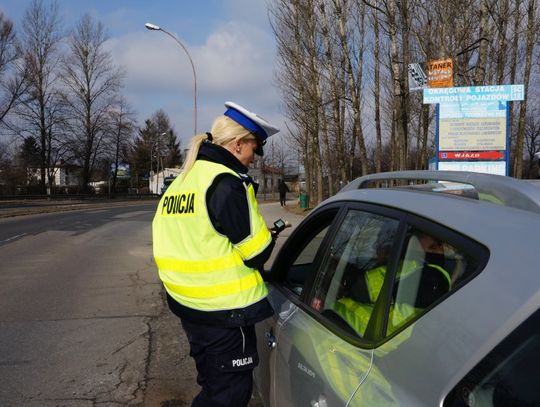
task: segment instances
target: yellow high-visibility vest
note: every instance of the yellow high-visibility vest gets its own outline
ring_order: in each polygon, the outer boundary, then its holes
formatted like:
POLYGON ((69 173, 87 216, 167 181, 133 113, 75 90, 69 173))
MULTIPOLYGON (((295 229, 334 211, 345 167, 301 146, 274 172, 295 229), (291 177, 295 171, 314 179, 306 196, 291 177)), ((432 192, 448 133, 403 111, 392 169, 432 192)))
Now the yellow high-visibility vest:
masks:
MULTIPOLYGON (((387 269, 386 265, 382 265, 366 272, 365 276, 371 303, 361 303, 347 297, 343 297, 337 300, 334 306, 335 311, 362 337, 363 337, 383 285, 387 269)), ((390 315, 387 335, 396 330, 408 321, 423 311, 423 309, 415 307, 410 304, 390 304, 390 315)), ((405 261, 400 268, 399 275, 402 278, 418 270, 420 264, 415 261, 405 261)), ((452 284, 450 275, 445 269, 436 264, 427 263, 427 266, 437 270, 448 282, 450 289, 452 284)))
POLYGON ((211 222, 206 205, 206 194, 214 179, 220 174, 229 173, 240 178, 239 175, 224 165, 203 160, 197 160, 185 178, 178 177, 169 187, 159 202, 153 222, 153 253, 160 277, 168 294, 174 299, 183 305, 197 310, 208 311, 242 308, 260 300, 267 295, 267 289, 258 270, 245 266, 244 261, 254 257, 263 251, 271 242, 271 234, 258 210, 253 186, 249 184, 246 189, 250 218, 250 234, 241 242, 234 244, 225 236, 216 231, 211 222))

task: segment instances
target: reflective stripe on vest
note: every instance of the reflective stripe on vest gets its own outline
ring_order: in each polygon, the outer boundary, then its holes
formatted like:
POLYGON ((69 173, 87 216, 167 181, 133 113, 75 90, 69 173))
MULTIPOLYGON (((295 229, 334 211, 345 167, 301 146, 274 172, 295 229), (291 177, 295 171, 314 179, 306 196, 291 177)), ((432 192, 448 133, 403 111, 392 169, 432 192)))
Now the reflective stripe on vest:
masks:
MULTIPOLYGON (((386 271, 386 265, 382 265, 366 272, 365 277, 368 291, 371 301, 375 302, 377 299, 385 279, 386 271)), ((403 262, 398 273, 400 278, 403 278, 413 272, 418 270, 422 265, 416 261, 412 260, 408 260, 403 262)), ((439 271, 449 283, 449 288, 452 287, 451 277, 447 271, 439 265, 430 263, 426 263, 425 265, 439 271)))
POLYGON ((244 260, 252 258, 264 250, 271 241, 271 235, 262 217, 258 211, 253 186, 246 186, 246 195, 249 209, 250 235, 240 243, 233 245, 227 237, 222 235, 215 230, 210 220, 206 206, 206 192, 216 177, 221 174, 228 173, 240 178, 238 174, 223 165, 198 159, 185 178, 178 177, 168 188, 157 208, 153 223, 154 258, 159 270, 159 275, 169 295, 182 304, 191 308, 206 311, 241 308, 256 302, 265 297, 268 292, 258 271, 244 265, 244 260))

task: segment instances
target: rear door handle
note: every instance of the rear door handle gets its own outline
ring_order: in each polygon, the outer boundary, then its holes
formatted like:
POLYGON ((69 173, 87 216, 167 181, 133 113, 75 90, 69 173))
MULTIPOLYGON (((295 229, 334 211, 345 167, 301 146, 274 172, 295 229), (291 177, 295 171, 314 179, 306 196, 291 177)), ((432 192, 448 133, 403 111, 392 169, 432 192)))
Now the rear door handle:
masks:
POLYGON ((310 405, 312 407, 326 407, 328 406, 326 398, 322 395, 320 395, 317 401, 313 400, 311 400, 310 405))
POLYGON ((268 347, 272 348, 272 349, 276 347, 276 341, 272 330, 265 332, 265 336, 266 342, 268 347))

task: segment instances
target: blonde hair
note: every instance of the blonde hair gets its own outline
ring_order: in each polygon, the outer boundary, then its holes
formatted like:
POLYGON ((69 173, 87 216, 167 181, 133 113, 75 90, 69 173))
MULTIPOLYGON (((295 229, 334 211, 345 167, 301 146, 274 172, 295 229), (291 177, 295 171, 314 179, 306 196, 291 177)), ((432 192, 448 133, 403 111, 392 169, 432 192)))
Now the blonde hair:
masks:
MULTIPOLYGON (((245 139, 255 138, 255 136, 248 130, 233 120, 226 116, 219 116, 214 121, 211 129, 212 139, 212 143, 223 147, 234 141, 245 139)), ((181 175, 182 179, 188 174, 195 162, 201 145, 208 137, 206 133, 196 135, 192 138, 189 149, 182 167, 182 171, 181 175)))

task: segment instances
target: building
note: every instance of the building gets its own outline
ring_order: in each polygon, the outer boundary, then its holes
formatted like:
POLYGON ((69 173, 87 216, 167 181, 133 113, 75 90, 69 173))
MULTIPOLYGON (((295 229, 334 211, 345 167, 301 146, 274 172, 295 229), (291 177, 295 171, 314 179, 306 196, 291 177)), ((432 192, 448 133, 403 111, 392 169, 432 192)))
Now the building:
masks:
MULTIPOLYGON (((82 181, 82 170, 80 166, 66 163, 62 160, 53 167, 46 170, 46 174, 51 172, 53 176, 52 185, 54 187, 64 188, 67 190, 61 192, 66 192, 69 187, 75 188, 80 186, 82 181)), ((27 184, 38 184, 41 180, 41 168, 29 167, 26 172, 27 178, 27 184)))
POLYGON ((258 196, 262 199, 278 199, 278 183, 280 179, 283 179, 288 186, 290 191, 294 193, 299 193, 299 178, 297 169, 292 167, 287 167, 283 170, 263 163, 264 160, 256 159, 255 163, 250 166, 249 172, 251 176, 259 185, 258 196))
POLYGON ((155 173, 149 177, 149 192, 151 193, 160 195, 163 187, 164 179, 167 177, 174 177, 178 176, 182 171, 178 168, 167 168, 157 173, 155 173))

